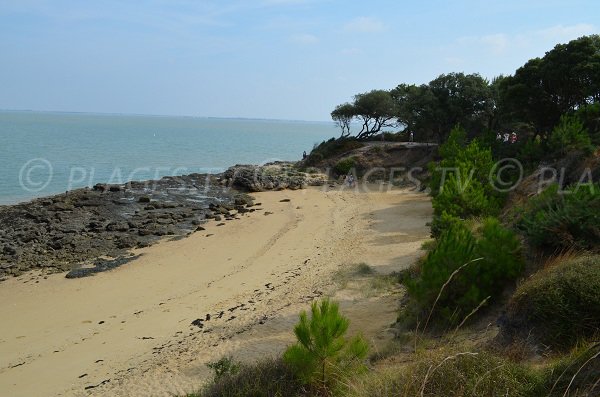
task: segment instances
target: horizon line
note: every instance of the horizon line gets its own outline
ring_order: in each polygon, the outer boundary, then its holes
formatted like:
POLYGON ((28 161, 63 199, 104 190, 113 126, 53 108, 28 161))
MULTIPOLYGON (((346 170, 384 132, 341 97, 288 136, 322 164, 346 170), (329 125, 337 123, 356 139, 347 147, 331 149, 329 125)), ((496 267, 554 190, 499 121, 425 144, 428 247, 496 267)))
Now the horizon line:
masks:
POLYGON ((303 122, 310 123, 333 123, 333 120, 314 120, 292 119, 265 118, 261 117, 224 116, 212 116, 190 115, 159 114, 139 113, 104 112, 88 111, 76 111, 54 110, 17 109, 8 109, 0 108, 0 112, 31 113, 43 113, 66 114, 98 115, 101 116, 130 116, 161 117, 186 118, 209 119, 238 120, 267 121, 303 122))

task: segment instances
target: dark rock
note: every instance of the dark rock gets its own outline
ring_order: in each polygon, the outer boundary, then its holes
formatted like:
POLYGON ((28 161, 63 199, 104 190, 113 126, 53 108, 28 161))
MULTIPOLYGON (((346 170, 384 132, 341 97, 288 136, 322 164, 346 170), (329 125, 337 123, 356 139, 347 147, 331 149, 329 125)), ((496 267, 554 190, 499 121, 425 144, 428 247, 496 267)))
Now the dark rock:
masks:
POLYGON ((117 185, 112 185, 111 187, 110 185, 109 191, 112 192, 117 192, 121 191, 121 187, 117 185))
POLYGON ((286 198, 281 200, 279 201, 281 202, 289 202, 292 200, 288 198, 286 198))
POLYGON ((195 319, 191 324, 192 326, 196 326, 197 327, 202 328, 204 327, 203 320, 201 319, 195 319))
POLYGON ((106 226, 106 230, 109 231, 114 231, 125 232, 129 230, 129 224, 125 222, 111 222, 106 226))
POLYGON ((141 203, 149 203, 150 201, 150 197, 146 196, 141 196, 138 198, 138 202, 141 203))

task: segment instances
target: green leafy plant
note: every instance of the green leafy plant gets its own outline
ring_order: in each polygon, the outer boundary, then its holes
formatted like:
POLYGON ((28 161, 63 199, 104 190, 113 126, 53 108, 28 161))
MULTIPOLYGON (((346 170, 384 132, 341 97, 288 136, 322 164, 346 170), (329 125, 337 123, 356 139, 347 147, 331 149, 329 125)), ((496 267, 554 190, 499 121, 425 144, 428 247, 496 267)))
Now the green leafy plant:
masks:
POLYGON ((497 298, 505 286, 522 272, 524 264, 521 254, 521 243, 513 232, 503 227, 496 218, 487 218, 474 234, 463 221, 455 221, 446 228, 439 238, 435 247, 431 250, 420 264, 417 277, 405 279, 409 295, 414 301, 413 311, 421 312, 422 317, 428 316, 436 319, 438 323, 456 324, 489 299, 497 298))
POLYGON ((241 366, 240 364, 234 361, 232 357, 223 357, 216 361, 207 363, 207 367, 213 370, 214 374, 214 379, 218 380, 224 376, 231 375, 235 375, 240 370, 241 366))
POLYGON ((368 351, 368 345, 360 335, 350 339, 345 337, 349 324, 349 320, 340 314, 338 304, 325 299, 320 302, 314 302, 311 307, 311 317, 304 310, 300 315, 300 320, 293 330, 297 339, 297 343, 289 347, 284 354, 284 361, 290 365, 301 380, 308 384, 326 389, 334 386, 354 371, 364 368, 362 361, 366 356, 368 351))
POLYGON ((342 159, 337 162, 334 168, 334 171, 339 175, 344 175, 348 173, 355 167, 356 163, 356 161, 354 157, 349 157, 342 159))
POLYGON ((581 150, 589 154, 593 149, 589 133, 578 117, 569 115, 563 115, 560 120, 559 124, 553 129, 548 141, 548 146, 551 152, 555 153, 559 156, 563 156, 570 151, 577 150, 581 150))
POLYGON ((442 232, 445 221, 443 217, 455 217, 464 219, 479 216, 493 216, 499 214, 504 195, 495 190, 490 176, 494 168, 494 162, 491 149, 482 145, 476 139, 466 146, 466 132, 459 127, 455 127, 451 132, 447 142, 440 146, 439 152, 442 157, 441 162, 430 164, 431 180, 430 186, 434 211, 434 218, 432 224, 432 236, 438 236, 442 232))
POLYGON ((585 185, 561 191, 558 185, 553 185, 549 187, 539 195, 531 199, 523 206, 515 210, 514 221, 517 229, 523 232, 531 244, 538 247, 552 250, 573 248, 584 249, 598 249, 600 245, 600 184, 585 185))

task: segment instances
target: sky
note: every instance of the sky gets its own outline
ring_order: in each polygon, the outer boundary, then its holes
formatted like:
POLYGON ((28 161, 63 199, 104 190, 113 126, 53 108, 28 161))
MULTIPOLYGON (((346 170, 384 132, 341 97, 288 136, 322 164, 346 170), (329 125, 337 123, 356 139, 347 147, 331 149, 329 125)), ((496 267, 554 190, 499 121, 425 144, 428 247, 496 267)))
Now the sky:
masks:
POLYGON ((374 89, 391 89, 401 83, 425 84, 444 72, 478 73, 489 79, 500 74, 511 74, 528 60, 542 55, 556 45, 584 35, 600 33, 600 2, 596 0, 417 1, 387 0, 354 1, 346 0, 121 0, 88 1, 72 0, 0 0, 0 109, 258 118, 321 121, 329 120, 329 114, 336 105, 351 100, 354 95, 374 89))

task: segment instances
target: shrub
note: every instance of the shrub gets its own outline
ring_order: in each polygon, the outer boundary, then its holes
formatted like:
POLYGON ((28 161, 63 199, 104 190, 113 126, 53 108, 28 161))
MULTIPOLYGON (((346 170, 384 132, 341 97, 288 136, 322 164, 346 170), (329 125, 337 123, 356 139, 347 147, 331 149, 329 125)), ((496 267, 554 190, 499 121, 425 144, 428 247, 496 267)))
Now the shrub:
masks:
POLYGON ((588 131, 577 116, 563 115, 560 120, 559 124, 554 128, 548 140, 548 146, 551 152, 556 154, 558 156, 563 156, 571 151, 580 150, 589 154, 593 149, 588 131))
POLYGON ((348 157, 338 161, 334 167, 334 171, 339 175, 343 175, 347 174, 355 167, 356 161, 354 157, 348 157))
POLYGON ((488 299, 497 298, 507 283, 517 278, 524 268, 521 252, 520 242, 514 233, 500 225, 496 218, 488 218, 483 223, 476 236, 463 222, 455 221, 442 233, 435 246, 427 255, 421 264, 417 278, 405 280, 409 294, 414 301, 415 308, 408 309, 427 317, 433 309, 434 317, 440 323, 455 324, 488 299))
POLYGON ((535 397, 544 395, 543 378, 539 373, 526 367, 495 356, 486 352, 456 352, 445 349, 441 351, 429 352, 416 359, 414 363, 406 367, 398 368, 368 377, 354 386, 352 395, 376 397, 391 396, 407 397, 420 396, 471 397, 488 396, 535 397))
POLYGON ((260 361, 253 365, 242 365, 237 373, 233 374, 227 374, 215 380, 200 393, 188 397, 200 396, 205 397, 244 397, 251 396, 260 397, 283 396, 297 397, 310 395, 298 378, 295 375, 290 366, 285 363, 282 359, 268 359, 260 361))
POLYGON ((571 189, 560 193, 558 185, 551 186, 539 195, 529 200, 524 207, 516 210, 516 227, 524 233, 530 243, 541 248, 552 249, 578 248, 583 249, 597 249, 600 244, 600 185, 596 184, 571 189))
POLYGON ((312 166, 318 164, 320 161, 328 159, 362 147, 365 145, 352 137, 338 139, 332 138, 328 141, 324 141, 318 145, 315 146, 304 162, 304 166, 312 166))
POLYGON ((223 357, 217 361, 207 363, 207 367, 213 370, 214 374, 214 379, 217 380, 227 375, 234 375, 239 371, 241 366, 240 363, 235 362, 231 357, 223 357))
POLYGON ((510 337, 533 335, 539 341, 545 344, 558 349, 571 348, 579 339, 592 337, 600 332, 600 256, 586 256, 561 263, 537 273, 518 287, 509 304, 502 331, 510 337))
POLYGON ((314 302, 311 307, 311 316, 309 320, 306 312, 300 313, 300 321, 295 327, 294 332, 297 338, 298 342, 287 349, 284 355, 284 361, 290 365, 298 377, 305 383, 326 390, 334 387, 353 372, 364 367, 362 360, 367 356, 368 346, 360 335, 348 340, 345 335, 349 325, 349 320, 340 314, 338 304, 325 299, 319 303, 314 302))
POLYGON ((442 229, 437 224, 444 213, 453 217, 464 218, 480 216, 493 216, 498 214, 505 196, 495 190, 490 176, 494 168, 494 162, 490 148, 485 148, 476 139, 465 146, 466 133, 458 127, 451 132, 447 142, 440 146, 439 152, 443 159, 438 164, 434 163, 430 164, 431 180, 430 186, 434 211, 434 218, 432 232, 432 236, 438 236, 442 229))

